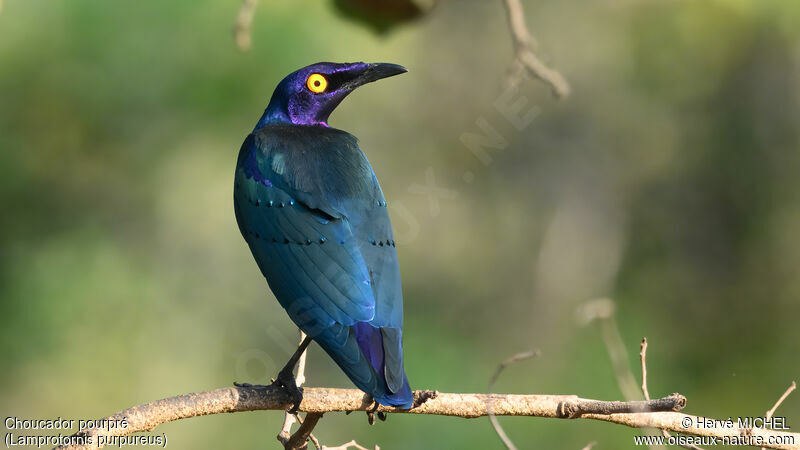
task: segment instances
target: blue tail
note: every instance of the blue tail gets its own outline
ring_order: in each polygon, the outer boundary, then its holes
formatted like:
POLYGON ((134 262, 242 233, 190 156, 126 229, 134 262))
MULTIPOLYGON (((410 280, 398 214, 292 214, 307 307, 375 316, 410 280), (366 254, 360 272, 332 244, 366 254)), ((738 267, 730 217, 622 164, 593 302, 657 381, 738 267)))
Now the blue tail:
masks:
POLYGON ((376 328, 366 322, 359 322, 351 327, 345 327, 337 324, 315 337, 316 341, 332 358, 358 388, 372 396, 379 404, 407 409, 412 407, 413 397, 409 383, 403 369, 401 331, 395 328, 376 328))

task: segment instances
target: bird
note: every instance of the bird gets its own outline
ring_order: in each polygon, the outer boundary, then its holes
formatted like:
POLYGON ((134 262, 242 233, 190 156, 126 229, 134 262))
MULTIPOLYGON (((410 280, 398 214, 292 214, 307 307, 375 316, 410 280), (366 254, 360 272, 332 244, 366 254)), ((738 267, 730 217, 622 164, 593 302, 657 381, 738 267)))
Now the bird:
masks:
POLYGON ((233 197, 235 214, 239 229, 269 287, 290 318, 307 336, 273 382, 293 392, 292 412, 296 412, 303 395, 294 383, 293 370, 300 356, 313 339, 333 360, 356 386, 373 398, 375 411, 380 405, 409 409, 413 405, 413 396, 404 367, 402 336, 403 328, 403 301, 396 245, 385 198, 372 167, 353 134, 328 126, 329 116, 345 97, 362 85, 407 72, 406 67, 388 63, 340 63, 320 62, 300 69, 286 76, 277 86, 263 114, 240 148, 236 166, 233 197))

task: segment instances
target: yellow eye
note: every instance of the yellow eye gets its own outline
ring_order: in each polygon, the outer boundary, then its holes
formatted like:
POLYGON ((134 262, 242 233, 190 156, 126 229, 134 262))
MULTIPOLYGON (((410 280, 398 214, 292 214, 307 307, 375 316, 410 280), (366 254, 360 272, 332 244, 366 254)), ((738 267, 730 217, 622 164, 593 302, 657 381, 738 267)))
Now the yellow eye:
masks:
POLYGON ((318 73, 313 73, 308 77, 307 82, 307 88, 311 91, 315 93, 321 93, 325 91, 327 87, 327 79, 322 75, 318 73))

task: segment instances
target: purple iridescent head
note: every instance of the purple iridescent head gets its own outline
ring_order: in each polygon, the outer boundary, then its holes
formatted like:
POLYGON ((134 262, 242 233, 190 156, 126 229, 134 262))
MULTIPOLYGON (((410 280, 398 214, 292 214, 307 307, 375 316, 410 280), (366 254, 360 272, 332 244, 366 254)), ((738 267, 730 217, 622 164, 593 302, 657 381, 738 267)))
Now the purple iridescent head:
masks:
POLYGON ((283 79, 276 88, 266 110, 256 126, 257 129, 269 124, 288 123, 303 125, 319 125, 326 126, 329 115, 347 95, 361 85, 380 79, 407 72, 405 68, 399 65, 386 63, 332 63, 322 62, 305 67, 294 72, 283 79))

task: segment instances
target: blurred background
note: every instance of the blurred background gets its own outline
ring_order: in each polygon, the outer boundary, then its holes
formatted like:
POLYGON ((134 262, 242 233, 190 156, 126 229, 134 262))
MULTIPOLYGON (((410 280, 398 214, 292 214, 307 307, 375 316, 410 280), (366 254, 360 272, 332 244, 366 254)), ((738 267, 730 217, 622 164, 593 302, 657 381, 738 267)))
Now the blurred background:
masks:
MULTIPOLYGON (((404 1, 375 17, 344 0, 262 1, 254 11, 251 50, 239 52, 230 33, 241 2, 199 0, 127 2, 4 0, 0 14, 0 232, 0 400, 3 416, 94 418, 158 398, 273 377, 296 344, 297 332, 269 291, 235 225, 231 184, 239 145, 262 113, 276 84, 289 72, 316 61, 380 61, 404 64, 410 73, 357 90, 333 114, 330 124, 358 136, 379 177, 391 207, 404 282, 406 368, 413 387, 452 392, 484 392, 497 363, 514 353, 536 347, 542 356, 509 367, 495 387, 498 392, 578 394, 593 399, 623 398, 597 323, 583 324, 580 312, 587 300, 604 296, 616 301, 616 320, 637 380, 639 340, 648 336, 649 389, 654 397, 680 391, 690 399, 685 412, 721 418, 762 415, 800 372, 800 128, 800 3, 785 1, 524 1, 527 22, 539 44, 538 54, 571 82, 573 93, 556 101, 545 84, 528 78, 510 92, 504 84, 513 53, 505 10, 499 1, 453 0, 409 10, 404 1), (496 146, 482 162, 463 144, 476 134, 491 135, 496 146), (530 124, 517 127, 504 116, 502 105, 524 98, 530 124), (444 191, 426 195, 433 183, 444 191)), ((350 440, 383 448, 502 448, 488 420, 395 415, 371 428, 363 415, 328 414, 314 432, 324 445, 337 445, 350 440)), ((160 426, 172 448, 275 448, 283 412, 251 412, 190 419, 160 426)), ((502 425, 520 448, 578 449, 595 440, 597 449, 631 448, 636 430, 604 423, 501 417, 502 425)), ((349 382, 317 346, 311 346, 307 385, 351 387, 349 382)), ((800 395, 794 393, 777 412, 791 426, 800 428, 800 395)))

